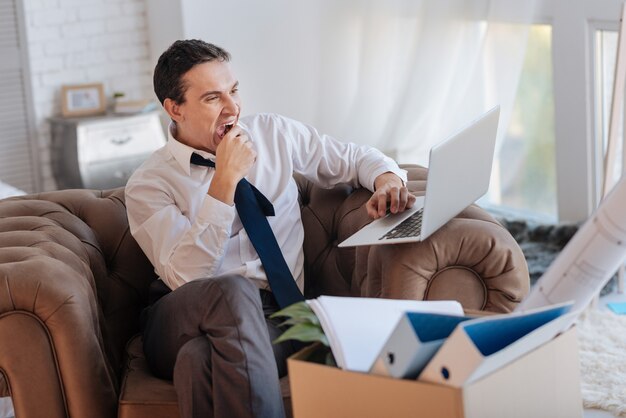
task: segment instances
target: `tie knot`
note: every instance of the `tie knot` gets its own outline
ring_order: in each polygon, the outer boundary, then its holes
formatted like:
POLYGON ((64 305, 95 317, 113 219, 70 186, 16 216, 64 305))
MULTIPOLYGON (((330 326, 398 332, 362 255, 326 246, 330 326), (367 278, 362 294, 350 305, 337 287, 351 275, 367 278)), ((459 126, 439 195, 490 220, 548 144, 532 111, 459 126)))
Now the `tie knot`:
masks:
POLYGON ((192 153, 190 161, 192 164, 209 167, 215 167, 215 163, 212 161, 208 159, 203 158, 203 157, 196 153, 192 153))

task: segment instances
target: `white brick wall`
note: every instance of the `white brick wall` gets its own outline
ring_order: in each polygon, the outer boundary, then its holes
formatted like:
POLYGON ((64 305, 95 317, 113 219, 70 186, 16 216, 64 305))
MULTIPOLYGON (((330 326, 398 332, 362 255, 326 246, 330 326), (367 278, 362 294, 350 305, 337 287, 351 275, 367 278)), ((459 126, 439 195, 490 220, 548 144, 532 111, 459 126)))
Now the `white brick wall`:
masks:
POLYGON ((50 161, 50 130, 47 118, 60 115, 61 109, 60 89, 63 84, 76 84, 100 82, 104 84, 106 97, 110 98, 116 91, 124 92, 129 99, 153 98, 151 79, 153 65, 150 61, 146 17, 146 0, 24 0, 28 43, 37 129, 42 163, 43 185, 44 190, 54 190, 56 185, 52 176, 50 161))

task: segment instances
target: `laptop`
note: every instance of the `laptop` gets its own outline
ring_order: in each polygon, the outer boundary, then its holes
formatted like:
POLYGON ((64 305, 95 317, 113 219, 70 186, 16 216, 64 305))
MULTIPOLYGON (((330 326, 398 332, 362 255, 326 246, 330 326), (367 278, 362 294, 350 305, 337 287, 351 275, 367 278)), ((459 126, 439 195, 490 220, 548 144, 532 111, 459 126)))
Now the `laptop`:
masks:
POLYGON ((433 147, 430 152, 427 182, 425 196, 417 198, 413 207, 397 214, 391 214, 373 221, 339 244, 339 247, 392 244, 423 241, 454 217, 486 193, 489 187, 499 117, 500 107, 496 106, 444 141, 433 147))

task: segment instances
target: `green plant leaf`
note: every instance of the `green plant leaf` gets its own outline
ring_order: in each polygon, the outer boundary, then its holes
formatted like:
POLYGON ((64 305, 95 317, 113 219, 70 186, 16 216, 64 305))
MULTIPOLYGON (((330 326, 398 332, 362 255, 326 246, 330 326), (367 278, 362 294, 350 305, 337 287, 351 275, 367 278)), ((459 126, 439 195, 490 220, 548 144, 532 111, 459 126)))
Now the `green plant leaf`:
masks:
POLYGON ((309 323, 300 323, 291 327, 279 337, 272 342, 276 344, 289 340, 295 340, 305 342, 314 342, 318 341, 327 346, 329 346, 328 340, 320 327, 309 323))
POLYGON ((282 322, 278 325, 279 327, 295 325, 303 323, 312 324, 312 325, 321 326, 319 321, 317 317, 311 318, 310 317, 298 318, 293 317, 286 320, 282 322))
POLYGON ((285 317, 299 320, 303 320, 305 319, 312 323, 320 323, 317 317, 306 302, 298 302, 272 314, 269 318, 285 317))

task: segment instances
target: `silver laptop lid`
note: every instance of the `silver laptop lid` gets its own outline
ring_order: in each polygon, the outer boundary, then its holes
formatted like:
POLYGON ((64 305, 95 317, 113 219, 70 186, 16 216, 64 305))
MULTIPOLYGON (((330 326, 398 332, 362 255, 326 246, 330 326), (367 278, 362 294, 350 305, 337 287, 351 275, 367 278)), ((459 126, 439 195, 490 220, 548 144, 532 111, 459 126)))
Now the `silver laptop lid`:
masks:
POLYGON ((425 197, 421 236, 423 241, 451 219, 486 193, 488 189, 491 175, 499 117, 500 107, 496 106, 446 140, 432 148, 430 152, 427 185, 425 197))

